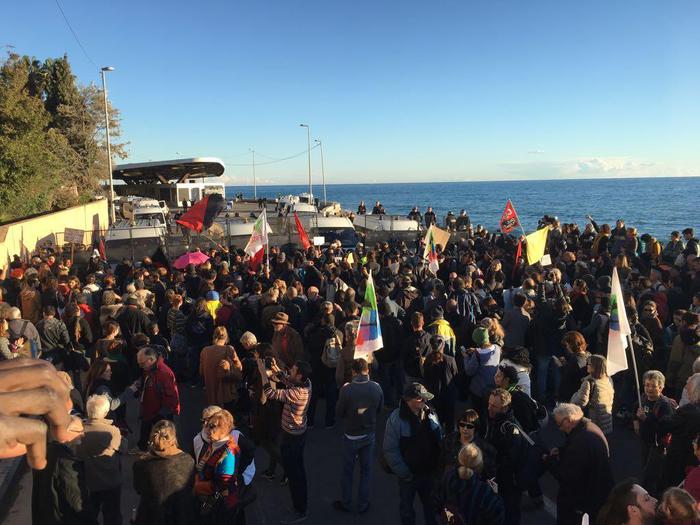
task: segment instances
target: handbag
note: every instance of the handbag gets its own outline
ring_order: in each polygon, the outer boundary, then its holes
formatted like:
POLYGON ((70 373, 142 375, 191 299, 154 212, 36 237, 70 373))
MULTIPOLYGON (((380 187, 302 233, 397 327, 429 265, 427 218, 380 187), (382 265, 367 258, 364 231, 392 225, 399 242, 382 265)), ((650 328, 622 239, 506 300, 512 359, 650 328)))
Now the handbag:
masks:
POLYGON ((204 499, 200 500, 199 515, 202 517, 209 517, 213 515, 219 508, 223 502, 223 495, 219 492, 215 492, 214 494, 204 497, 204 499))

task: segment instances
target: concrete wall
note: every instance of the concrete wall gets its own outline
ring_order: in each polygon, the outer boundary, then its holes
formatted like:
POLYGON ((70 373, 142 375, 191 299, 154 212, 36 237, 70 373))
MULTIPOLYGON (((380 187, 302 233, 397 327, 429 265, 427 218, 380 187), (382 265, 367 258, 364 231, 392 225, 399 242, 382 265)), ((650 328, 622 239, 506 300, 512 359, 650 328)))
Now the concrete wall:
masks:
POLYGON ((84 231, 83 243, 87 245, 92 244, 93 236, 107 229, 109 224, 108 202, 105 198, 83 205, 56 212, 44 214, 39 216, 20 220, 0 226, 0 267, 7 267, 14 253, 25 259, 40 246, 51 245, 61 247, 64 243, 64 228, 71 228, 84 231))

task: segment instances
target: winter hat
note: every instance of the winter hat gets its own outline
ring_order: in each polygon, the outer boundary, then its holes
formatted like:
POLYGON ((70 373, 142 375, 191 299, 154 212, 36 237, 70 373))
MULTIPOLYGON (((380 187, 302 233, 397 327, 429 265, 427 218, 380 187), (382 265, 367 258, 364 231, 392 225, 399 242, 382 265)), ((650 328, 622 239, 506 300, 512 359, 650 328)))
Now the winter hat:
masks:
POLYGON ((205 299, 209 301, 218 301, 220 298, 218 291, 211 290, 206 293, 205 299))
POLYGON ((472 334, 472 338, 475 344, 479 345, 481 347, 487 346, 490 342, 488 331, 487 328, 479 327, 474 330, 472 334))

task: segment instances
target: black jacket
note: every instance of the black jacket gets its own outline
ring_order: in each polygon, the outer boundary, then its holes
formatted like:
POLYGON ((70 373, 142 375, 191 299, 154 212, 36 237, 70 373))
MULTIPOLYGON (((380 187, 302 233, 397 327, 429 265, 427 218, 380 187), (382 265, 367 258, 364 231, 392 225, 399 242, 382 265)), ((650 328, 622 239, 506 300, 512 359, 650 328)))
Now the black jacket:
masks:
POLYGON ((662 469, 661 485, 657 488, 661 491, 668 487, 678 485, 685 477, 685 470, 687 466, 694 466, 698 464, 693 452, 692 441, 700 431, 700 406, 690 403, 677 409, 675 413, 668 419, 660 421, 658 428, 660 433, 671 433, 671 440, 662 469))
POLYGON ((33 470, 32 507, 32 525, 96 525, 97 521, 91 518, 92 510, 86 484, 84 463, 78 459, 71 447, 53 442, 49 442, 47 449, 47 467, 42 470, 33 470))
POLYGON ((411 332, 404 341, 402 355, 405 373, 409 376, 415 378, 423 378, 423 373, 420 362, 420 358, 426 358, 431 351, 430 340, 430 335, 423 330, 411 332))
POLYGON ((599 427, 584 417, 581 422, 567 435, 565 443, 560 449, 558 457, 550 458, 548 466, 552 474, 559 481, 559 490, 557 498, 557 506, 558 524, 563 525, 580 525, 582 513, 588 513, 594 523, 599 510, 606 500, 614 484, 609 457, 609 449, 607 441, 599 427))

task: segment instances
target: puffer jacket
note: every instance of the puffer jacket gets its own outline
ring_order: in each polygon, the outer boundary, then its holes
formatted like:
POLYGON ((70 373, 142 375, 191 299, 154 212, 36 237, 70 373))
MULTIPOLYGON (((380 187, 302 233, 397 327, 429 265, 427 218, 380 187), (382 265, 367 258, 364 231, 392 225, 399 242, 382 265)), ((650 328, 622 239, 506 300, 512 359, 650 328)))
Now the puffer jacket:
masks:
POLYGON ((611 380, 607 375, 599 379, 594 379, 591 375, 587 375, 581 382, 580 389, 571 397, 571 403, 575 404, 583 408, 588 418, 600 428, 605 435, 611 434, 613 429, 612 411, 614 394, 614 388, 611 380))

